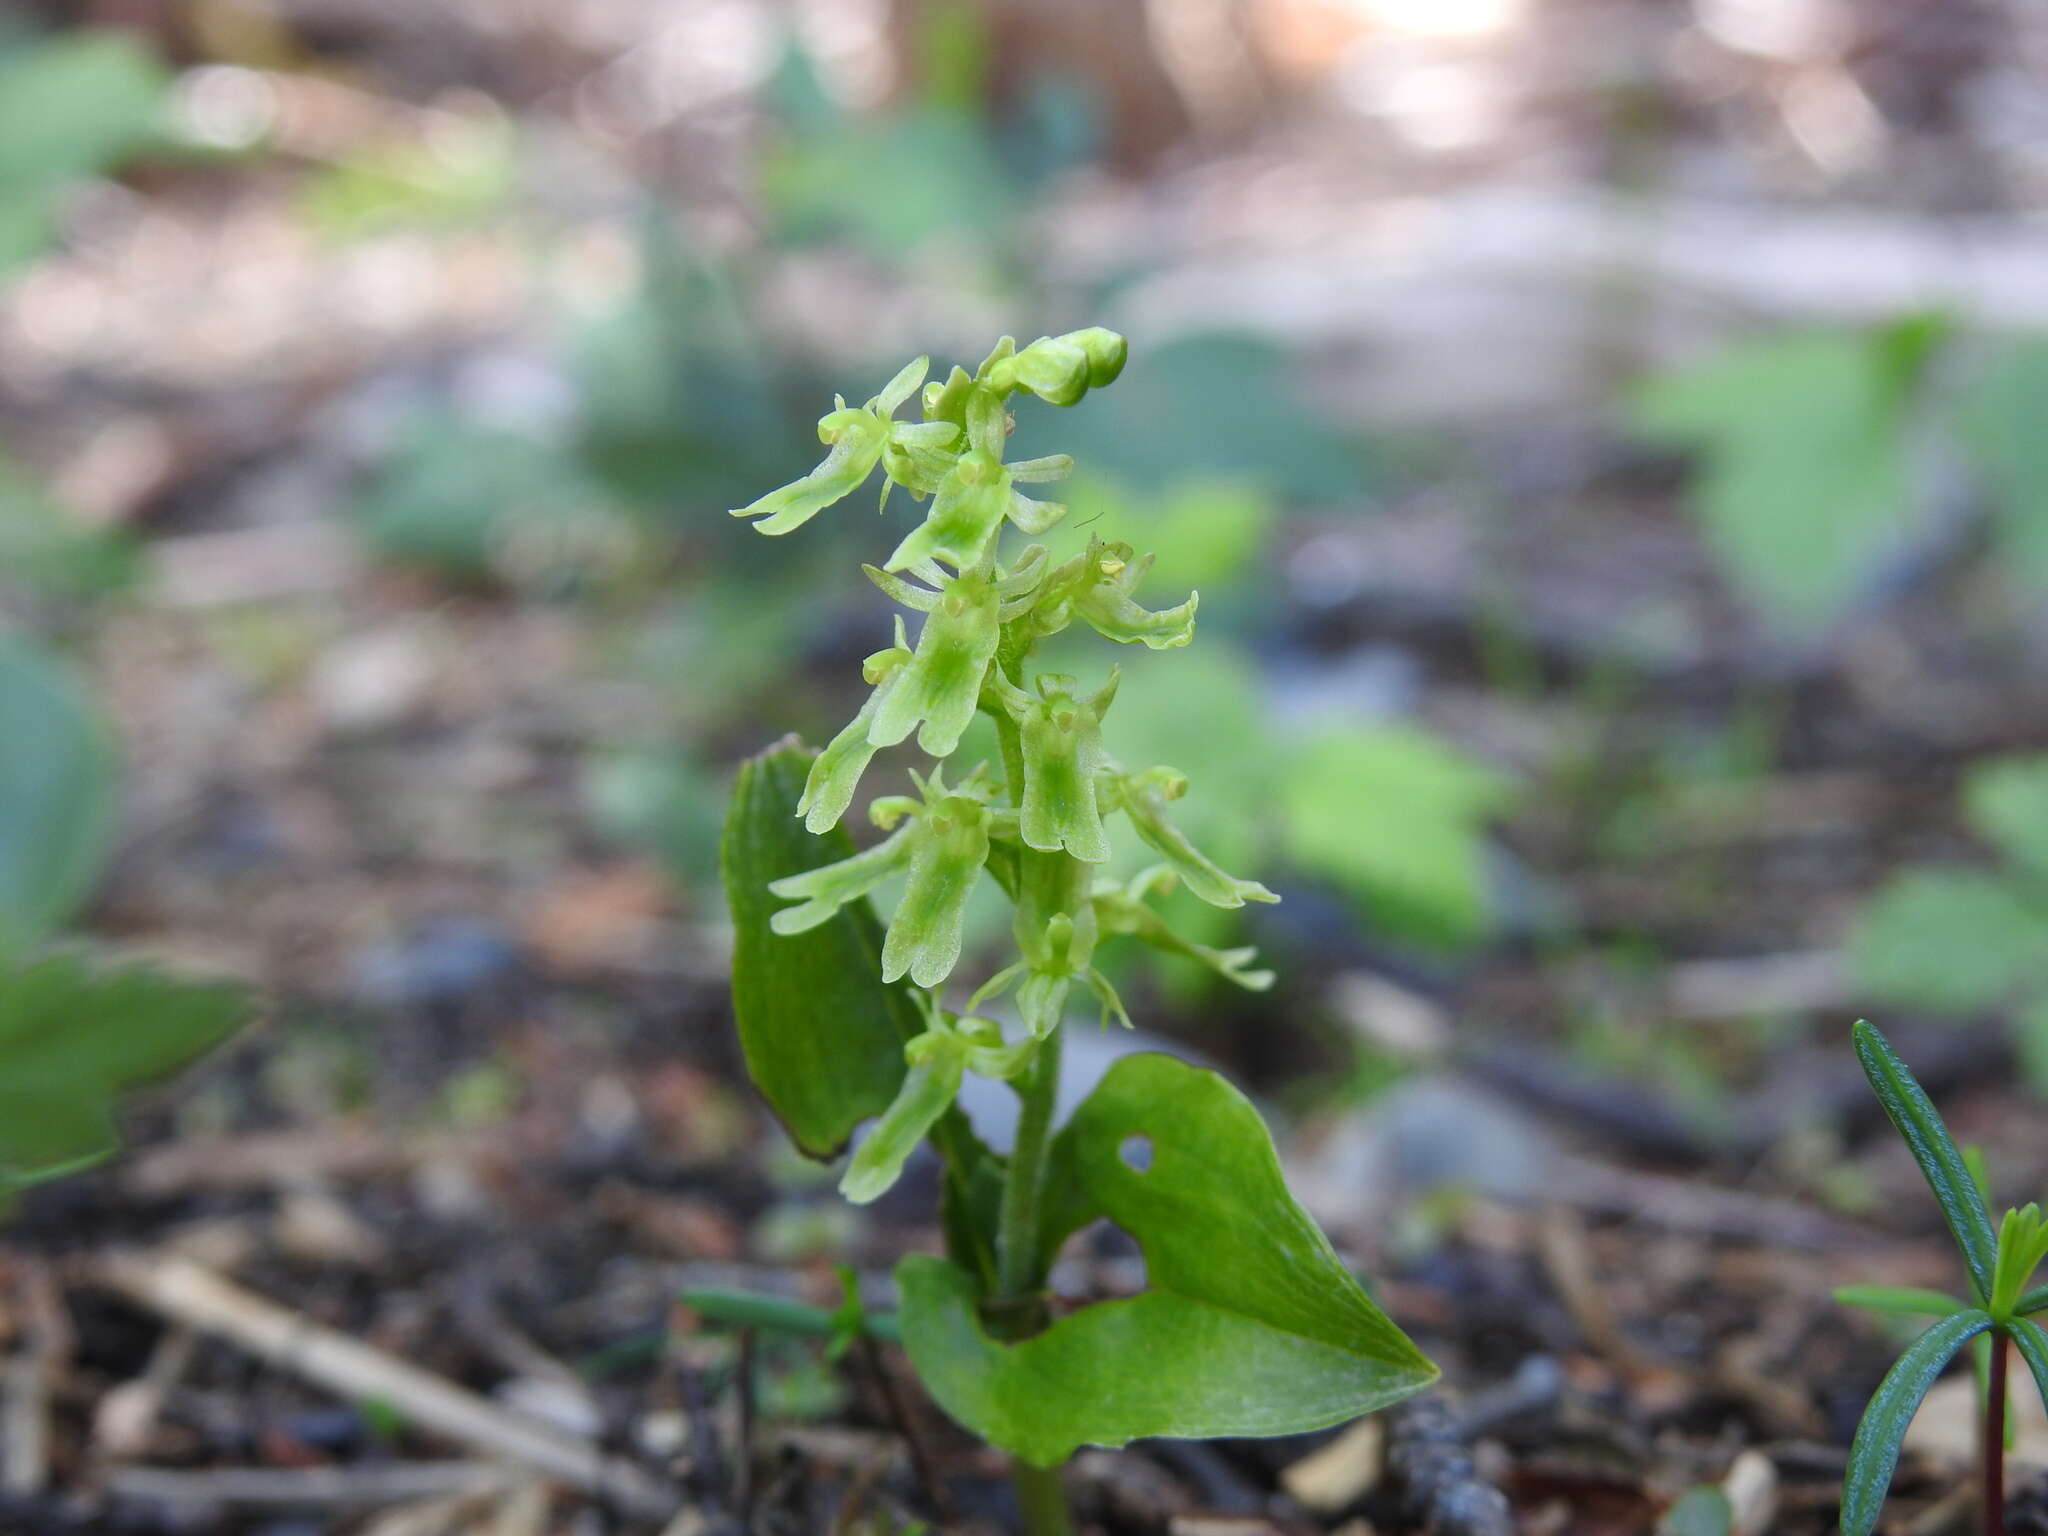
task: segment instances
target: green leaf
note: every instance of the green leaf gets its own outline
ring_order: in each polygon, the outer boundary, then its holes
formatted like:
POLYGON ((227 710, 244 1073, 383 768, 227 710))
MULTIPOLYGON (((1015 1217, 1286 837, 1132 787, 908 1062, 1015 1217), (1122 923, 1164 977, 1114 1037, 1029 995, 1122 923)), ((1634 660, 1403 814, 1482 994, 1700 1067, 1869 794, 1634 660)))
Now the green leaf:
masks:
POLYGON ((1808 334, 1746 343, 1694 367, 1650 381, 1633 401, 1635 422, 1646 434, 1696 447, 1702 454, 1694 494, 1709 539, 1738 587, 1774 617, 1797 628, 1818 627, 1843 613, 1908 533, 1910 508, 1902 426, 1908 385, 1932 334, 1910 322, 1869 334, 1808 334))
POLYGON ((2048 953, 2040 939, 2048 920, 2048 899, 2034 899, 2011 882, 1989 872, 1962 869, 1914 869, 1894 878, 1860 912, 1848 942, 1851 973, 1868 996, 1904 1005, 1950 1011, 1972 1011, 1997 1004, 2030 981, 2048 975, 2048 953))
POLYGON ((61 951, 0 977, 0 1189, 64 1174, 112 1153, 117 1144, 113 1114, 118 1094, 165 1078, 232 1034, 249 1018, 250 1004, 243 988, 179 981, 147 967, 101 965, 79 952, 61 951))
POLYGON ((1333 732, 1310 742, 1284 771, 1277 786, 1289 855, 1302 869, 1330 877, 1352 892, 1377 924, 1403 937, 1447 948, 1466 945, 1482 936, 1491 918, 1485 869, 1484 823, 1506 805, 1511 791, 1502 776, 1432 735, 1411 728, 1392 726, 1366 731, 1333 732))
POLYGON ((0 204, 53 190, 71 181, 106 168, 150 136, 164 90, 164 69, 126 33, 88 28, 0 55, 0 204))
POLYGON ((1973 828, 1996 845, 2035 878, 2048 882, 2048 756, 2012 757, 1973 768, 1963 788, 1963 812, 1973 828))
POLYGON ((2029 1318, 2019 1317, 2007 1325, 2006 1331, 2028 1367, 2044 1405, 2048 1408, 2048 1332, 2029 1318))
POLYGON ((1929 1289, 1872 1285, 1838 1287, 1832 1295, 1838 1304, 1860 1307, 1887 1315, 1925 1317, 1940 1317, 1971 1309, 1968 1303, 1947 1294, 1929 1289))
POLYGON ((1866 1021, 1858 1020, 1853 1029, 1855 1049, 1874 1091, 1907 1145, 1936 1198, 1968 1268, 1978 1298, 1992 1296, 1997 1244, 1983 1199, 1962 1157, 1930 1099, 1882 1035, 1866 1021))
POLYGON ((905 1075, 903 1046, 923 1025, 905 991, 880 981, 881 929, 870 908, 856 901, 806 932, 784 936, 771 931, 772 914, 782 905, 769 895, 768 884, 853 853, 844 828, 813 836, 794 815, 814 753, 790 737, 740 767, 721 846, 721 866, 735 933, 732 990, 735 1016, 750 1075, 799 1148, 822 1161, 838 1155, 858 1123, 887 1109, 905 1075))
POLYGON ((1699 1485, 1688 1489, 1676 1500, 1658 1523, 1656 1536, 1731 1536, 1733 1529, 1733 1509, 1728 1497, 1721 1488, 1710 1485, 1699 1485))
POLYGON ((26 642, 0 636, 0 768, 0 957, 46 938, 76 913, 95 887, 109 855, 116 816, 116 771, 114 742, 83 690, 56 661, 26 642))
POLYGON ((1988 484, 1998 515, 2006 565, 2035 587, 2048 586, 2048 439, 2040 430, 2041 401, 2048 396, 2048 340, 2033 338, 2012 342, 1969 386, 1957 403, 1958 440, 1988 484))
POLYGON ((2038 1312, 2048 1307, 2048 1284, 2032 1288, 2021 1296, 2012 1309, 2015 1316, 2022 1317, 2038 1312))
POLYGON ((1142 1245, 1150 1288, 1138 1297, 1092 1304, 1020 1344, 996 1342, 976 1318, 977 1287, 964 1269, 917 1255, 897 1267, 905 1343, 921 1378, 947 1412, 968 1428, 1035 1465, 1056 1465, 1083 1444, 1117 1446, 1139 1437, 1263 1436, 1305 1432, 1379 1409, 1428 1385, 1437 1371, 1381 1312, 1287 1191, 1271 1141, 1253 1106, 1222 1078, 1157 1054, 1118 1061, 1054 1143, 1048 1169, 1047 1250, 1097 1215, 1112 1219, 1142 1245), (1126 1159, 1149 1146, 1150 1166, 1141 1172, 1126 1159))
POLYGON ((1966 1342, 1993 1326, 1991 1316, 1980 1310, 1969 1310, 1940 1320, 1908 1346, 1878 1387, 1866 1409, 1853 1442, 1845 1476, 1840 1526, 1843 1536, 1868 1536, 1876 1521, 1895 1469, 1903 1436, 1926 1392, 1966 1342))

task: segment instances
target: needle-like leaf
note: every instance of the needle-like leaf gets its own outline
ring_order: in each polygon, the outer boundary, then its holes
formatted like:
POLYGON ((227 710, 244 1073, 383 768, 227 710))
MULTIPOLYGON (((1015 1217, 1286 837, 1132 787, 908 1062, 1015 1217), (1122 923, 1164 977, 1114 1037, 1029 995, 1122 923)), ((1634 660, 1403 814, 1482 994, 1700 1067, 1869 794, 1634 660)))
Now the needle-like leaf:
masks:
POLYGON ((1838 1288, 1832 1295, 1839 1304, 1859 1307, 1889 1315, 1923 1317, 1942 1317, 1971 1309, 1968 1303, 1942 1292, 1922 1288, 1863 1285, 1838 1288))
POLYGON ((2048 1330, 2026 1318, 2019 1318, 2010 1324, 2007 1331, 2022 1357, 2026 1361, 2044 1405, 2048 1407, 2048 1330))
POLYGON ((1840 1525, 1843 1536, 1866 1536, 1873 1529, 1895 1470, 1903 1436, 1927 1391, 1965 1343, 1993 1326, 1990 1314, 1973 1308, 1942 1319, 1917 1338, 1899 1357, 1872 1397, 1853 1441, 1845 1477, 1840 1525))
POLYGON ((1985 1203, 1963 1157, 1927 1094, 1882 1036, 1868 1021, 1857 1021, 1853 1031, 1855 1049, 1875 1093, 1904 1140, 1934 1194, 1965 1261, 1979 1302, 1989 1301, 1993 1293, 1997 1245, 1985 1203))

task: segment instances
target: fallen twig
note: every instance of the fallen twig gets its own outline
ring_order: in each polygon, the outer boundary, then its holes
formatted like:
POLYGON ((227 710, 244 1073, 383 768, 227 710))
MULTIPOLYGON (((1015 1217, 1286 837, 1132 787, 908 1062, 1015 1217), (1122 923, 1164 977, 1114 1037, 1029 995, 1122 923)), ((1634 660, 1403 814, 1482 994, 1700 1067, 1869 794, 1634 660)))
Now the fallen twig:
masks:
POLYGON ((127 1254, 102 1259, 93 1272, 102 1283, 143 1306, 199 1330, 221 1336, 269 1362, 352 1400, 378 1399, 418 1425, 488 1453, 516 1461, 607 1500, 638 1516, 667 1515, 678 1503, 677 1493, 632 1463, 606 1456, 588 1441, 497 1406, 475 1394, 248 1291, 190 1261, 173 1256, 127 1254))
POLYGON ((117 1499, 168 1507, 186 1513, 231 1507, 365 1509, 429 1499, 464 1499, 508 1489, 518 1482, 518 1474, 494 1463, 479 1461, 436 1461, 353 1466, 321 1466, 300 1468, 224 1467, 190 1471, 134 1466, 111 1468, 104 1481, 105 1492, 117 1499))

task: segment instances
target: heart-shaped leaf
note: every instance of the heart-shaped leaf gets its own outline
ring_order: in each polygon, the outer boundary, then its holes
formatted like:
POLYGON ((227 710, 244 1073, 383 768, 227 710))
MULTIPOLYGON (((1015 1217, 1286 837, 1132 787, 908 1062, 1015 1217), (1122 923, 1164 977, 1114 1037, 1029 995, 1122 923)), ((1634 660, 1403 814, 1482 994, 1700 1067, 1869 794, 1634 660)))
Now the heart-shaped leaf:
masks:
POLYGON ((103 966, 76 952, 64 951, 0 976, 0 1190, 33 1183, 96 1161, 116 1149, 113 1110, 118 1094, 165 1078, 232 1034, 250 1015, 248 995, 238 986, 180 981, 144 966, 103 966))
POLYGON ((1136 1297, 1090 1305, 1023 1343, 1000 1343, 980 1325, 976 1282, 958 1265, 918 1255, 898 1266, 904 1338, 918 1373, 945 1411, 974 1432, 1036 1465, 1055 1466, 1083 1444, 1118 1446, 1140 1437, 1264 1436, 1306 1432, 1377 1410, 1426 1386, 1438 1372, 1378 1308, 1288 1192, 1270 1139, 1254 1107, 1222 1078, 1160 1054, 1118 1061, 1053 1144, 1048 1167, 1046 1250, 1088 1221, 1105 1215, 1132 1235, 1144 1250, 1150 1288, 1136 1297))
POLYGON ((787 737, 740 768, 721 844, 721 867, 735 934, 732 974, 733 1007, 749 1074, 800 1149, 821 1161, 838 1155, 859 1123, 887 1109, 905 1074, 904 1044, 924 1027, 904 990, 880 981, 881 926, 864 900, 848 903, 827 921, 800 933, 784 935, 771 931, 772 914, 788 904, 769 895, 768 884, 852 856, 853 846, 843 827, 812 835, 795 812, 815 752, 787 737))
POLYGON ((76 912, 97 882, 108 852, 115 816, 115 756, 110 736, 78 684, 57 663, 27 643, 0 636, 0 751, 0 956, 15 953, 49 935, 76 912))

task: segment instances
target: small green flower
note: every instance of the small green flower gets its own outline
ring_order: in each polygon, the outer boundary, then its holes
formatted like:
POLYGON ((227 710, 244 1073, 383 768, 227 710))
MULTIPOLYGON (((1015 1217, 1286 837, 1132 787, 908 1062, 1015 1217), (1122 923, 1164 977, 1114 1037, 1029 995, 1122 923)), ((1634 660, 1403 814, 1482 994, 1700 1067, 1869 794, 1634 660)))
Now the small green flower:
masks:
MULTIPOLYGON (((990 791, 987 783, 973 778, 957 793, 947 791, 940 769, 935 768, 929 782, 912 775, 922 793, 908 865, 906 888, 886 932, 882 957, 883 980, 893 983, 907 974, 918 987, 936 987, 946 979, 961 956, 967 903, 989 854, 989 813, 984 802, 990 791)), ((911 802, 895 801, 907 810, 911 802)))
POLYGON ((1143 841, 1161 855, 1193 894, 1212 905, 1224 908, 1241 907, 1247 901, 1273 903, 1280 898, 1259 882, 1231 877, 1198 849, 1165 816, 1165 802, 1183 797, 1187 788, 1187 777, 1170 768, 1156 767, 1139 774, 1120 775, 1111 780, 1112 793, 1143 841))
POLYGON ((896 616, 894 645, 865 659, 862 673, 874 689, 852 721, 835 736, 812 764, 796 810, 812 833, 822 833, 835 826, 850 804, 862 775, 878 749, 869 736, 873 720, 891 686, 912 657, 901 617, 896 616))
POLYGON ((873 567, 863 567, 875 584, 899 603, 928 615, 909 663, 898 672, 877 707, 869 728, 869 740, 877 747, 895 746, 917 728, 920 749, 940 759, 951 754, 974 714, 1000 638, 1006 597, 1020 581, 1027 586, 1036 581, 1036 566, 999 580, 990 561, 948 579, 936 565, 926 564, 914 571, 938 590, 923 590, 873 567))
POLYGON ((1098 804, 1096 780, 1107 764, 1101 741, 1101 720, 1117 689, 1120 674, 1113 668, 1107 685, 1085 701, 1074 698, 1075 678, 1062 674, 1040 674, 1035 698, 994 674, 989 685, 1019 728, 1024 780, 1019 805, 1021 838, 1031 848, 1049 852, 1063 849, 1087 863, 1105 863, 1112 854, 1098 804))
POLYGON ((962 946, 966 903, 987 859, 990 815, 985 802, 992 788, 977 775, 956 789, 949 789, 938 767, 927 780, 911 771, 922 798, 887 797, 874 803, 870 817, 889 835, 879 844, 835 863, 771 882, 770 892, 801 904, 775 913, 769 925, 778 934, 797 934, 827 921, 846 904, 865 896, 896 875, 906 876, 906 887, 885 933, 882 963, 884 981, 894 982, 908 974, 919 987, 938 986, 956 965, 962 946))
POLYGON ((1179 877, 1173 867, 1159 864, 1142 872, 1126 883, 1097 881, 1094 891, 1094 904, 1101 932, 1134 937, 1161 951, 1193 959, 1246 990, 1263 991, 1271 985, 1275 974, 1269 970, 1248 968, 1257 956, 1254 946, 1220 949, 1195 943, 1173 932, 1164 919, 1148 905, 1150 898, 1169 892, 1179 877))
POLYGON ((1014 1079, 1027 1069, 1036 1057, 1039 1041, 1029 1036, 1014 1044, 1004 1041, 1000 1027, 990 1019, 946 1013, 928 992, 911 993, 927 1027, 903 1047, 908 1070, 895 1098, 862 1141, 841 1180, 840 1191, 856 1205, 872 1202, 896 1183, 914 1149, 956 1099, 965 1071, 1000 1080, 1014 1079))
POLYGON ((1106 638, 1123 644, 1141 643, 1154 650, 1176 649, 1192 642, 1199 594, 1195 592, 1174 608, 1156 611, 1144 609, 1131 595, 1154 561, 1150 554, 1133 561, 1130 545, 1092 540, 1087 551, 1050 571, 1038 588, 1024 627, 1033 639, 1058 633, 1079 617, 1106 638))
POLYGON ((1057 480, 1072 470, 1071 458, 1058 455, 1006 465, 1002 458, 1009 425, 1001 396, 988 388, 973 387, 965 403, 967 445, 938 484, 933 504, 924 522, 903 539, 884 565, 891 573, 938 559, 960 571, 979 564, 990 552, 994 538, 1006 517, 1030 534, 1042 533, 1066 514, 1064 505, 1035 502, 1015 491, 1014 485, 1057 480))
POLYGON ((764 534, 781 535, 801 526, 821 510, 844 498, 865 482, 878 463, 885 463, 891 479, 915 489, 924 484, 936 485, 951 463, 945 452, 959 437, 958 427, 947 422, 898 422, 893 413, 917 391, 929 369, 929 357, 911 362, 863 407, 848 407, 842 397, 835 397, 835 410, 819 420, 818 438, 830 448, 827 457, 807 475, 732 512, 732 516, 762 518, 755 526, 764 534))
POLYGON ((1090 963, 1099 927, 1091 904, 1083 909, 1078 922, 1073 914, 1057 913, 1026 941, 1019 935, 1025 958, 995 973, 968 1001, 971 1011, 1015 988, 1018 1013, 1031 1039, 1044 1039, 1061 1023, 1072 982, 1080 979, 1100 1003, 1104 1025, 1113 1020, 1132 1028, 1129 1016, 1109 979, 1090 963))
POLYGON ((868 1204, 895 1185, 913 1151, 956 1099, 968 1059, 969 1041, 941 1025, 917 1036, 904 1046, 908 1070, 894 1099, 861 1142, 840 1181, 840 1192, 854 1204, 868 1204))

